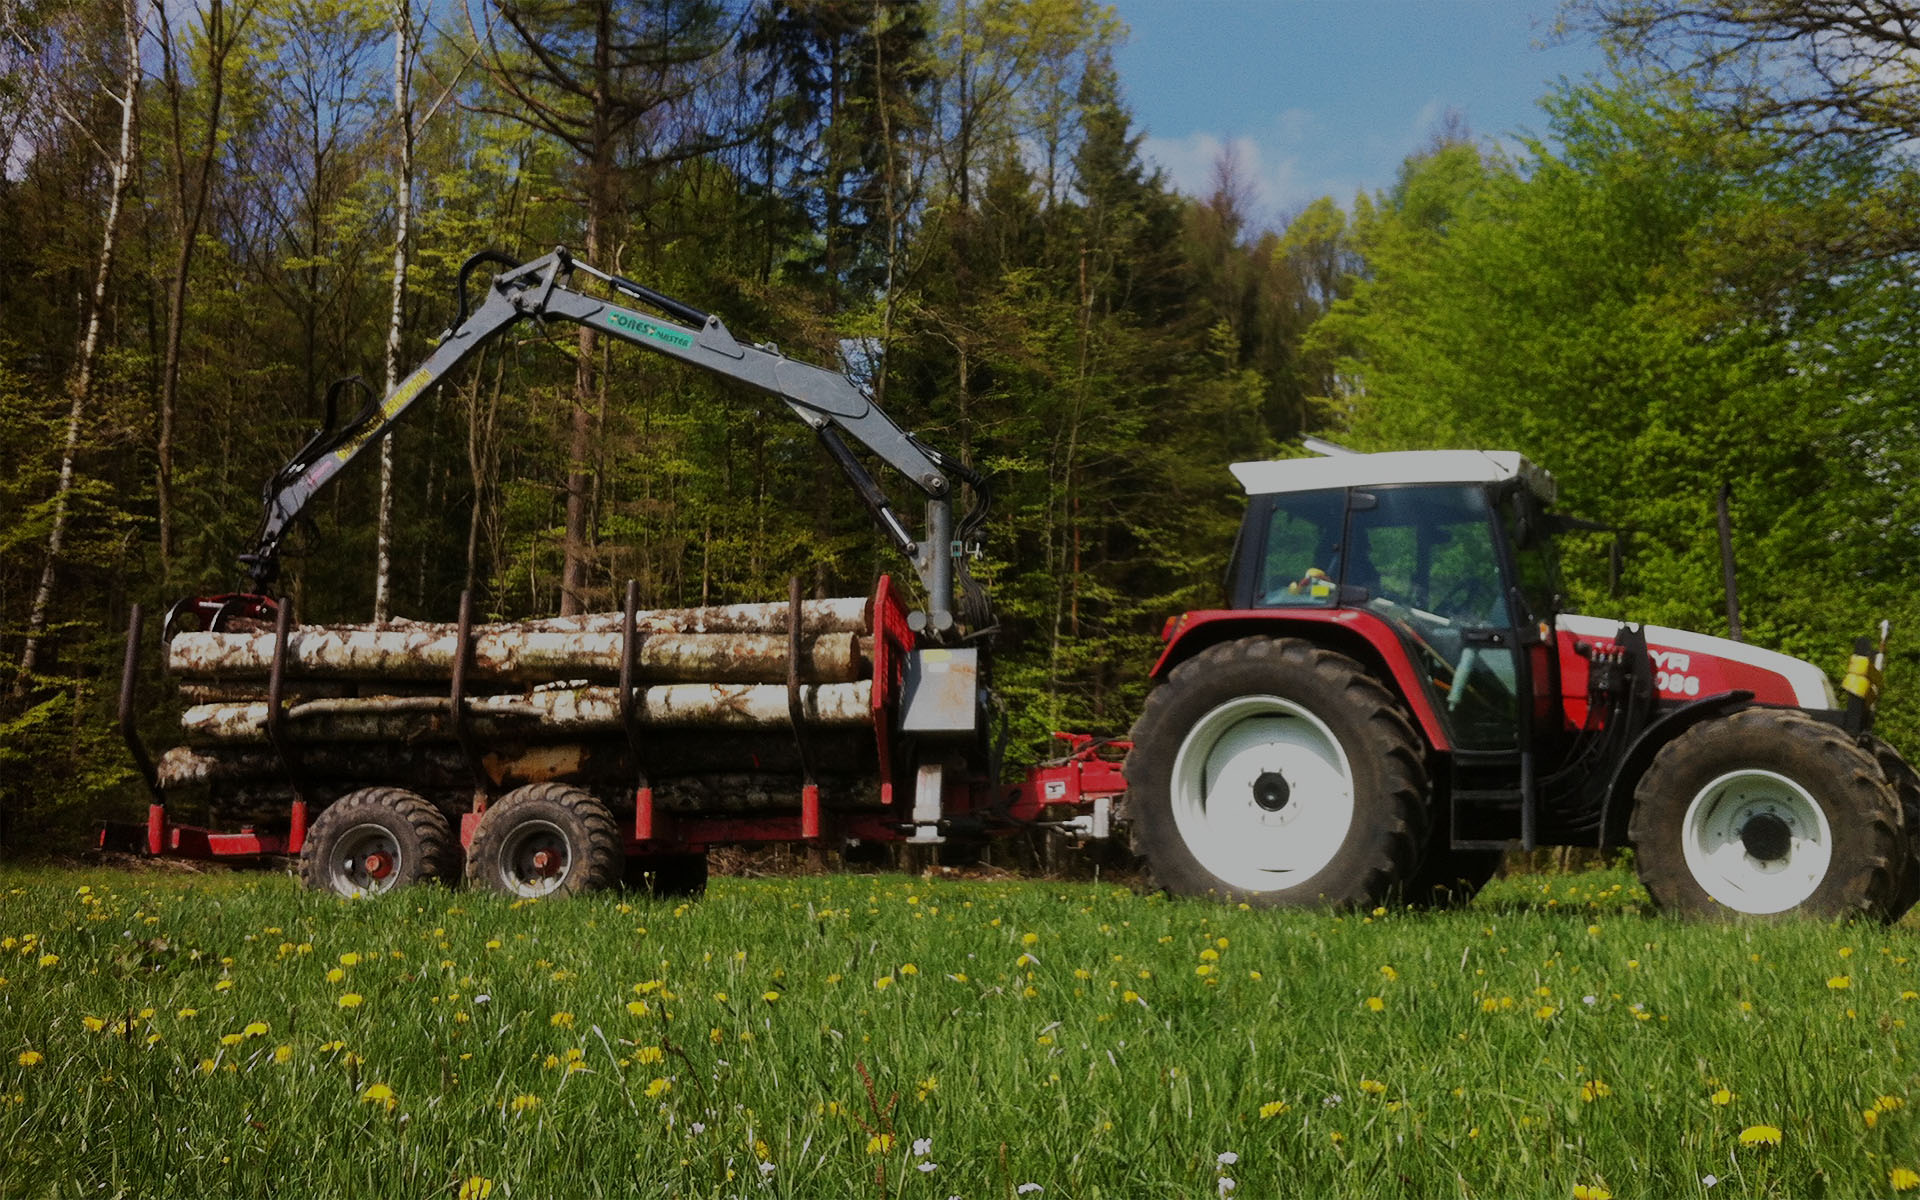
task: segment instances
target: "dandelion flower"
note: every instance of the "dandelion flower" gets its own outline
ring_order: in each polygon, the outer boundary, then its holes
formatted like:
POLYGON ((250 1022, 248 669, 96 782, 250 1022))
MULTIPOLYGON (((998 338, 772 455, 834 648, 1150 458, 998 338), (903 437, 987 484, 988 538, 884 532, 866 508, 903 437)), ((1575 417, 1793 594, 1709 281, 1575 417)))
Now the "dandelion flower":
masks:
POLYGON ((1892 1095, 1881 1095, 1876 1098, 1873 1104, 1874 1109, 1883 1113, 1897 1110, 1905 1106, 1905 1101, 1900 1097, 1892 1095))
POLYGON ((31 1067, 39 1065, 44 1061, 44 1056, 40 1051, 28 1050, 20 1053, 17 1057, 17 1064, 24 1067, 31 1067))
POLYGON ((1595 1079, 1587 1081, 1582 1084, 1581 1095, 1582 1100, 1589 1103, 1611 1094, 1612 1088, 1603 1081, 1595 1079))
POLYGON ((1365 1002, 1365 1006, 1370 1012, 1379 1013, 1384 1011, 1385 1005, 1383 998, 1376 996, 1369 996, 1365 1002))
POLYGON ((283 1044, 276 1046, 273 1055, 273 1059, 276 1064, 285 1064, 292 1059, 294 1051, 290 1044, 283 1044))
POLYGON ((1872 1108, 1869 1108, 1861 1111, 1861 1116, 1863 1123, 1868 1129, 1872 1129, 1876 1127, 1879 1117, 1878 1111, 1872 1108))
POLYGON ((892 976, 883 976, 875 979, 873 985, 876 990, 884 990, 892 985, 893 980, 892 976))
POLYGON ((662 1047, 650 1045, 639 1047, 636 1051, 634 1057, 636 1062, 643 1064, 650 1064, 662 1062, 664 1056, 662 1047))
POLYGON ((1263 1104, 1259 1110, 1259 1117, 1264 1120, 1283 1114, 1289 1110, 1289 1106, 1285 1101, 1275 1100, 1263 1104))
POLYGON ((901 965, 899 969, 899 974, 903 976, 917 976, 919 970, 916 964, 909 962, 901 965))
POLYGON ((1739 1141, 1742 1146, 1752 1147, 1780 1145, 1782 1138, 1782 1132, 1778 1127, 1764 1124, 1748 1126, 1739 1135, 1739 1141))
POLYGON ((214 984, 214 990, 217 992, 223 992, 231 990, 234 986, 234 981, 231 979, 221 979, 214 984))
POLYGON ((1827 980, 1827 988, 1835 990, 1844 990, 1850 988, 1851 984, 1850 976, 1842 974, 1831 977, 1827 980))
POLYGON ((341 995, 337 1002, 339 1007, 349 1009, 359 1007, 363 1002, 364 998, 358 993, 349 992, 341 995))
POLYGON ((1360 1090, 1366 1094, 1376 1096, 1384 1095, 1387 1090, 1386 1084, 1369 1078, 1363 1078, 1359 1084, 1360 1090))
POLYGON ((397 1097, 392 1088, 386 1083, 375 1083, 368 1086, 362 1094, 361 1102, 383 1106, 387 1111, 392 1111, 397 1105, 397 1097))
POLYGON ((1889 1173, 1889 1182, 1894 1191, 1899 1192, 1910 1191, 1920 1186, 1920 1173, 1908 1167, 1895 1167, 1889 1173))
POLYGON ((878 1154, 890 1151, 894 1143, 894 1135, 887 1133, 881 1133, 870 1136, 866 1149, 869 1154, 878 1154))
POLYGON ((456 1200, 486 1200, 491 1196, 494 1185, 492 1180, 482 1176, 476 1175, 469 1177, 460 1184, 456 1200))
POLYGON ((508 1106, 513 1113, 522 1113, 534 1110, 541 1104, 541 1099, 537 1095, 529 1094, 518 1094, 511 1100, 508 1106))
POLYGON ((270 1027, 266 1022, 251 1022, 244 1026, 242 1032, 243 1036, 248 1038, 262 1036, 270 1032, 270 1027))
POLYGON ((650 1099, 656 1099, 671 1090, 672 1084, 669 1079, 662 1077, 656 1077, 648 1083, 645 1089, 645 1095, 650 1099))
POLYGON ((332 983, 337 983, 342 981, 345 977, 345 971, 338 967, 333 967, 328 970, 325 977, 327 982, 332 983))
POLYGON ((1596 1185, 1575 1185, 1572 1190, 1573 1200, 1612 1200, 1612 1193, 1602 1186, 1596 1185))
POLYGON ((1713 1105, 1723 1107, 1731 1104, 1736 1095, 1727 1088, 1721 1087, 1711 1095, 1710 1100, 1713 1105))
POLYGON ((61 960, 59 955, 52 953, 47 953, 39 956, 38 963, 41 968, 50 968, 56 966, 61 960))
POLYGON ((557 1011, 550 1016, 550 1026, 558 1028, 572 1028, 575 1019, 573 1013, 566 1011, 557 1011))
POLYGON ((88 1015, 82 1017, 82 1024, 89 1032, 101 1032, 105 1026, 105 1021, 100 1018, 88 1015))
POLYGON ((1534 1015, 1537 1019, 1543 1021, 1551 1019, 1558 1010, 1552 1005, 1541 1005, 1535 1010, 1534 1015))

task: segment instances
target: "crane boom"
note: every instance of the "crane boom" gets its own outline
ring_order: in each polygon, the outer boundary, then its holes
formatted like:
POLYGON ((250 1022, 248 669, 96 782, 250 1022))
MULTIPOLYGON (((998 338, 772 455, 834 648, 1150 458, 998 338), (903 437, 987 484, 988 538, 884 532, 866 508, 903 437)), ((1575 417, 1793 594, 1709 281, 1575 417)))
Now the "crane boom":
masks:
POLYGON ((315 495, 365 448, 373 444, 424 395, 468 360, 480 347, 521 321, 571 321, 774 396, 814 431, 894 546, 909 559, 927 594, 927 611, 915 618, 935 638, 992 624, 983 594, 967 573, 954 525, 952 472, 969 486, 979 503, 961 524, 962 535, 971 534, 985 514, 985 481, 965 465, 921 443, 892 420, 861 387, 843 373, 787 358, 773 346, 739 343, 719 318, 632 281, 577 263, 565 248, 521 264, 491 250, 474 256, 460 269, 456 320, 429 356, 385 397, 336 430, 330 413, 326 425, 266 484, 263 516, 248 553, 241 556, 257 589, 265 589, 276 578, 281 540, 315 495), (887 495, 846 443, 850 437, 907 479, 927 498, 925 534, 916 539, 894 511, 887 495), (579 289, 572 284, 576 271, 598 280, 623 299, 634 300, 670 317, 659 316, 579 289), (486 262, 509 268, 493 277, 480 304, 468 309, 467 279, 486 262))

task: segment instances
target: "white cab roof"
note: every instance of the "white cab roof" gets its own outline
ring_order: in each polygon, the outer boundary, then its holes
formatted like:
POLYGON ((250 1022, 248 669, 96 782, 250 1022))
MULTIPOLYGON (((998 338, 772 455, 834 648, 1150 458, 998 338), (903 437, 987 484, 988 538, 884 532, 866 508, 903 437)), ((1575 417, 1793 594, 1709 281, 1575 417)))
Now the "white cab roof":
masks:
POLYGON ((1556 490, 1552 475, 1513 451, 1436 450, 1374 453, 1336 453, 1317 457, 1235 463, 1230 469, 1249 495, 1255 495, 1350 487, 1390 486, 1398 484, 1497 483, 1519 478, 1543 501, 1553 502, 1556 490))

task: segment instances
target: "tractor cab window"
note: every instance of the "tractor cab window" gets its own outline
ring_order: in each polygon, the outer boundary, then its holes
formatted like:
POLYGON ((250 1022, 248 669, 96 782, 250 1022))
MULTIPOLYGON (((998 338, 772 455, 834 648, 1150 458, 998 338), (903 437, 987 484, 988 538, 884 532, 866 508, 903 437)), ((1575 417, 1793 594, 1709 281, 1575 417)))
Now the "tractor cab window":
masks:
POLYGON ((1353 494, 1348 532, 1351 549, 1341 577, 1347 602, 1382 616, 1401 634, 1444 706, 1456 741, 1466 748, 1495 749, 1513 746, 1517 721, 1517 665, 1511 636, 1488 637, 1513 630, 1492 507, 1484 487, 1447 485, 1371 489, 1353 494))
POLYGON ((1337 603, 1338 561, 1347 494, 1344 488, 1284 494, 1274 498, 1267 522, 1255 592, 1255 603, 1262 606, 1331 606, 1337 603))
POLYGON ((1540 501, 1525 489, 1515 489, 1502 507, 1502 524, 1517 573, 1517 586, 1530 612, 1518 615, 1528 623, 1551 620, 1557 612, 1560 596, 1558 561, 1551 533, 1550 519, 1540 501))

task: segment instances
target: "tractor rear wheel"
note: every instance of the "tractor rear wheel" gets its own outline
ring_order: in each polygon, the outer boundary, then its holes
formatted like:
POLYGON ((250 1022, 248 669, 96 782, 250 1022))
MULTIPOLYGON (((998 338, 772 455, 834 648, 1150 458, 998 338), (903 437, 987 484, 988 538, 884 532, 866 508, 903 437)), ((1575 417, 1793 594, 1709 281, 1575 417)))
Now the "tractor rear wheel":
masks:
POLYGON ((1799 912, 1825 917, 1861 915, 1883 918, 1893 909, 1905 848, 1898 797, 1873 756, 1837 728, 1794 710, 1753 708, 1697 724, 1661 749, 1636 789, 1629 831, 1643 884, 1661 908, 1689 915, 1770 915, 1799 912))
POLYGON ((540 783, 518 788, 485 810, 467 853, 469 879, 493 890, 523 897, 577 894, 606 887, 618 878, 622 859, 618 828, 607 806, 585 791, 561 783, 540 783))
POLYGON ((382 893, 415 883, 435 880, 450 881, 457 875, 459 848, 444 814, 424 798, 403 789, 375 787, 358 790, 338 798, 320 813, 308 830, 299 858, 299 874, 305 887, 351 897, 382 893))
POLYGON ((1124 766, 1135 846, 1145 856, 1154 885, 1180 895, 1212 895, 1258 905, 1372 906, 1381 903, 1414 866, 1427 829, 1427 783, 1421 741, 1393 695, 1356 662, 1301 639, 1254 637, 1213 646, 1176 668, 1151 694, 1132 734, 1134 745, 1124 766))

